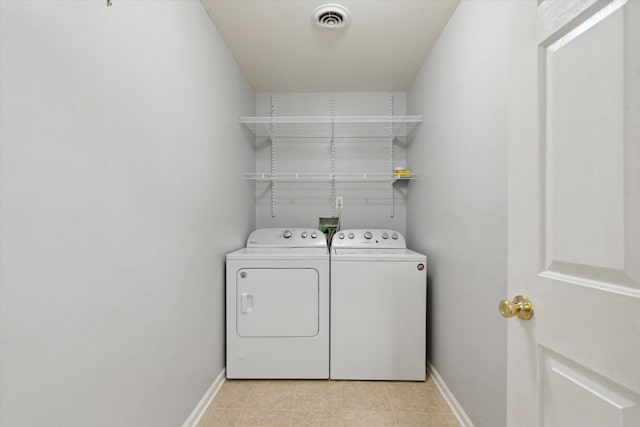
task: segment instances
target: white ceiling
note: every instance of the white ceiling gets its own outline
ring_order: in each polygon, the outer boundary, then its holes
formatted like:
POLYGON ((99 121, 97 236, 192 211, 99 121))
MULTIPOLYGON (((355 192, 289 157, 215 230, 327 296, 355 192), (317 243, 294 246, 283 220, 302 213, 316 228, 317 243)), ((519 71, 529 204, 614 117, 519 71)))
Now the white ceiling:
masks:
POLYGON ((457 5, 457 0, 200 0, 256 92, 377 91, 407 91, 426 57, 457 5), (310 23, 313 9, 325 3, 339 3, 351 12, 351 25, 344 30, 332 31, 320 30, 310 23))

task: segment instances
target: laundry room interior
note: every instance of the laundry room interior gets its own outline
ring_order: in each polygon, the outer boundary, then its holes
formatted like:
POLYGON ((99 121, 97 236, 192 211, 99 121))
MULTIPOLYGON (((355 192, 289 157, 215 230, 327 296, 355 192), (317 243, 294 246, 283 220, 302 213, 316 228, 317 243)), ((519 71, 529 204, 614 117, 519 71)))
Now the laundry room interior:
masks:
MULTIPOLYGON (((516 296, 508 285, 510 248, 518 246, 509 233, 519 206, 509 204, 511 177, 527 167, 511 159, 514 111, 527 110, 509 94, 518 82, 510 55, 526 37, 514 19, 556 1, 453 0, 337 1, 347 22, 342 28, 321 28, 314 13, 328 2, 312 0, 145 0, 41 1, 0 0, 0 206, 1 350, 0 423, 3 427, 76 426, 353 425, 507 426, 508 328, 524 328, 522 317, 506 321, 497 310, 498 302, 516 296), (420 364, 418 376, 330 376, 329 331, 331 284, 338 269, 325 243, 318 304, 320 314, 297 307, 287 290, 272 298, 289 314, 320 324, 319 330, 289 321, 293 336, 321 338, 323 371, 314 379, 278 370, 303 364, 318 355, 316 346, 298 354, 295 343, 276 352, 256 346, 274 373, 232 376, 227 341, 236 329, 234 308, 250 313, 258 298, 244 291, 228 305, 230 281, 253 277, 254 269, 275 270, 281 261, 265 260, 230 271, 230 254, 249 249, 252 233, 271 228, 266 247, 291 242, 360 241, 411 250, 422 257, 409 261, 425 295, 417 294, 426 311, 418 339, 407 339, 420 364), (254 408, 246 405, 258 388, 266 395, 254 408), (306 389, 309 407, 300 410, 306 389)), ((413 313, 414 297, 404 296, 406 303, 387 299, 397 318, 413 313)), ((634 0, 615 2, 611 12, 639 16, 634 0)), ((394 346, 388 348, 351 359, 354 371, 394 346)), ((384 275, 389 263, 378 274, 388 285, 402 286, 405 276, 384 275)), ((410 333, 402 327, 388 341, 402 343, 410 333)), ((640 396, 633 386, 625 386, 631 401, 640 396)), ((596 10, 588 0, 581 17, 596 10)), ((238 364, 252 355, 237 351, 238 364)), ((366 290, 352 297, 369 302, 366 290)), ((259 322, 251 327, 268 339, 259 322)), ((520 303, 509 316, 526 311, 520 303)), ((346 346, 360 333, 341 339, 346 346)))
MULTIPOLYGON (((340 90, 255 91, 205 11, 209 3, 114 1, 109 9, 101 2, 2 2, 2 99, 3 245, 17 249, 3 251, 3 347, 12 353, 3 354, 3 425, 45 425, 50 418, 72 426, 97 416, 96 425, 181 425, 225 366, 224 256, 245 244, 251 230, 267 227, 318 227, 318 217, 331 217, 331 183, 278 183, 273 217, 269 183, 246 181, 246 172, 270 172, 270 147, 238 123, 241 116, 328 116, 332 113, 343 116, 415 115, 425 118, 407 146, 394 146, 395 166, 411 168, 417 178, 393 185, 395 212, 391 215, 389 183, 338 183, 336 195, 345 197, 340 227, 392 229, 404 234, 409 247, 428 255, 428 359, 476 426, 505 424, 506 326, 495 310, 495 303, 506 295, 506 125, 504 49, 507 39, 504 7, 498 2, 446 2, 438 7, 454 13, 411 85, 403 90, 340 90), (15 342, 23 335, 31 336, 29 343, 15 342), (17 266, 6 257, 22 256, 17 266), (35 399, 40 410, 29 409, 35 399)), ((330 172, 331 153, 328 141, 278 142, 277 172, 330 172)), ((339 142, 336 170, 343 172, 390 172, 388 141, 339 142)), ((354 17, 344 36, 358 24, 358 2, 344 2, 354 17)), ((308 13, 303 23, 311 28, 310 13, 323 2, 307 2, 308 13)), ((392 46, 399 52, 410 46, 392 46)), ((374 46, 364 51, 376 55, 374 46)))

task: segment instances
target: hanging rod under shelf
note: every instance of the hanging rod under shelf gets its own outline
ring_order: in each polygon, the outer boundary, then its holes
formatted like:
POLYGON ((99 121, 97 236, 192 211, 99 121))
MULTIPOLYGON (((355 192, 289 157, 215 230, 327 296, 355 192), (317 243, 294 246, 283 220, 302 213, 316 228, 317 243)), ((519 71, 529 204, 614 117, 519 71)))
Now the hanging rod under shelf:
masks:
POLYGON ((395 182, 399 180, 411 180, 416 178, 414 173, 405 174, 387 173, 337 173, 333 174, 329 173, 247 173, 244 177, 248 180, 262 182, 315 182, 319 183, 328 182, 395 182))

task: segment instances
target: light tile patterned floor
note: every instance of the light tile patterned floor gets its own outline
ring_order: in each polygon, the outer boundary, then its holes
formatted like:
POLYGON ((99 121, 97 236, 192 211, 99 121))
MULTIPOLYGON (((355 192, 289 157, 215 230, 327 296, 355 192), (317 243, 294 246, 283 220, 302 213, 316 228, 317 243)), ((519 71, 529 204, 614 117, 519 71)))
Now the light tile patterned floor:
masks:
POLYGON ((431 379, 424 382, 333 381, 319 380, 226 380, 197 427, 226 426, 443 426, 459 426, 458 422, 431 379))

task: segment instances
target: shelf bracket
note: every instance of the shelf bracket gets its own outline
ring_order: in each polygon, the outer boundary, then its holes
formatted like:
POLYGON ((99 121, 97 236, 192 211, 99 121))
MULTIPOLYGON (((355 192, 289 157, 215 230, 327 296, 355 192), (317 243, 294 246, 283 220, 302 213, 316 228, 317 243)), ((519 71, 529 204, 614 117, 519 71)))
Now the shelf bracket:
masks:
POLYGON ((330 146, 331 154, 330 165, 331 169, 330 174, 331 172, 331 211, 332 217, 336 217, 336 197, 335 174, 335 162, 336 158, 335 137, 335 95, 331 95, 330 102, 330 117, 332 118, 331 127, 331 148, 330 146))
MULTIPOLYGON (((275 173, 276 167, 276 143, 274 135, 274 125, 273 120, 270 125, 269 130, 271 145, 271 177, 275 173)), ((275 219, 276 213, 276 184, 273 180, 271 183, 271 217, 275 219)), ((275 115, 275 99, 273 95, 270 97, 271 109, 271 117, 273 118, 275 115)))
MULTIPOLYGON (((390 169, 390 173, 394 174, 394 140, 398 130, 394 130, 394 124, 391 120, 390 127, 389 152, 390 169)), ((390 217, 393 218, 395 217, 395 193, 394 184, 393 180, 389 183, 390 193, 390 217)), ((392 118, 394 115, 394 96, 390 95, 389 99, 390 115, 392 118)))

